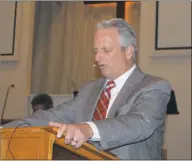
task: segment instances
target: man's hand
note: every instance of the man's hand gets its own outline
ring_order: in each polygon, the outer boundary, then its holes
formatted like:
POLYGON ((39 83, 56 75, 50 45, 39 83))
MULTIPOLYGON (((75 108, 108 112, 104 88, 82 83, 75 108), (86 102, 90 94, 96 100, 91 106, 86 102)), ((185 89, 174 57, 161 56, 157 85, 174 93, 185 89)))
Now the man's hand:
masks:
POLYGON ((71 144, 74 148, 78 148, 82 146, 82 144, 92 137, 93 136, 93 132, 91 128, 88 124, 65 124, 54 122, 50 122, 49 125, 51 126, 58 127, 59 129, 57 135, 58 139, 59 138, 65 133, 65 144, 71 144))

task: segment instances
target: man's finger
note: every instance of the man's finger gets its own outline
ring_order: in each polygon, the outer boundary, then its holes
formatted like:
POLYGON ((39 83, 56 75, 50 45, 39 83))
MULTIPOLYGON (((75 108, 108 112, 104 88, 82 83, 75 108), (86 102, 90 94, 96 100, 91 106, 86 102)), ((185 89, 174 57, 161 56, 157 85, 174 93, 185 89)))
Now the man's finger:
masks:
POLYGON ((70 144, 74 147, 77 147, 75 146, 79 143, 78 142, 71 140, 70 144))
POLYGON ((74 135, 74 131, 72 131, 68 129, 67 129, 65 137, 65 144, 70 144, 73 139, 74 135))
POLYGON ((73 147, 76 148, 80 148, 82 146, 83 142, 84 141, 79 141, 75 143, 77 144, 73 147))
POLYGON ((49 126, 54 126, 59 128, 63 125, 61 123, 55 122, 49 122, 49 126))
POLYGON ((57 133, 57 137, 60 138, 63 134, 63 132, 64 134, 67 128, 67 125, 66 124, 62 124, 62 127, 61 125, 57 133))

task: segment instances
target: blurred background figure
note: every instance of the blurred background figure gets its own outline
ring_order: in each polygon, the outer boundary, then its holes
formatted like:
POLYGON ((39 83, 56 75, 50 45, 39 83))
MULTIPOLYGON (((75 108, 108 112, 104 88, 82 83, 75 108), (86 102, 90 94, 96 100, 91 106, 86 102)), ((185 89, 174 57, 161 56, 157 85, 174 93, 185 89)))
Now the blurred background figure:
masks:
POLYGON ((33 113, 39 110, 47 110, 51 108, 53 108, 53 101, 51 97, 47 94, 40 94, 36 95, 32 100, 31 103, 33 111, 33 113))

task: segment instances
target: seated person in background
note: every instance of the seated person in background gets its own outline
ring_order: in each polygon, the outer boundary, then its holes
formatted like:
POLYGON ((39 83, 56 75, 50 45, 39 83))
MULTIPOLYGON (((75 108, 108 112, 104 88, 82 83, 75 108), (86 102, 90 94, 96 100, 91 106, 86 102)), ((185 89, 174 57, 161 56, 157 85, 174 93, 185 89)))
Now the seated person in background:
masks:
POLYGON ((37 95, 32 99, 31 104, 32 105, 33 113, 40 110, 47 110, 53 108, 53 102, 51 97, 47 94, 39 94, 37 95))

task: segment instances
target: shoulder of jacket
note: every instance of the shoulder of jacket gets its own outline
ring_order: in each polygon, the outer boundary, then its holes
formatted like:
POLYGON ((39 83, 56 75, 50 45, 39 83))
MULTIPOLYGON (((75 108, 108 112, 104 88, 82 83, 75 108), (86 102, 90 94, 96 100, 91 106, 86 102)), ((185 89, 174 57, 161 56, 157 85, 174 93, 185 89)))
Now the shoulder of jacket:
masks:
POLYGON ((171 83, 167 80, 161 77, 155 76, 148 74, 146 74, 144 78, 143 83, 146 84, 145 87, 149 88, 155 85, 160 84, 166 87, 167 88, 172 88, 171 85, 171 83))
POLYGON ((98 78, 100 79, 93 80, 87 81, 89 82, 84 83, 80 89, 81 90, 86 89, 91 87, 95 87, 94 86, 105 81, 105 78, 98 78))

